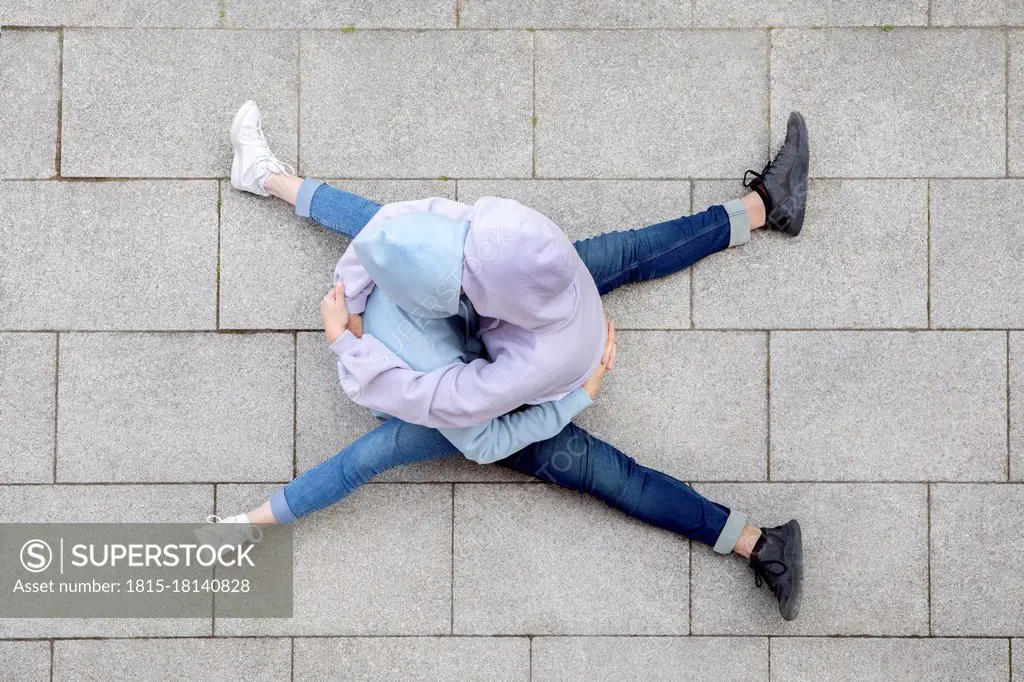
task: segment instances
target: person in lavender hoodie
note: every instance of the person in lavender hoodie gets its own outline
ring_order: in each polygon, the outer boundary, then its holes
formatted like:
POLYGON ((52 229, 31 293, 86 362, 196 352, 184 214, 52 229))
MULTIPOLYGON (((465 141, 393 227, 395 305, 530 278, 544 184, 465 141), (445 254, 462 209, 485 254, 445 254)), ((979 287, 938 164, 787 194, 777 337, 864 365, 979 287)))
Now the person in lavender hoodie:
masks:
POLYGON ((704 498, 684 483, 644 466, 573 424, 571 419, 590 404, 615 357, 614 327, 604 319, 600 296, 624 284, 659 277, 684 269, 711 253, 748 242, 750 230, 766 227, 796 236, 803 224, 809 155, 806 126, 800 114, 791 114, 786 139, 776 158, 750 181, 748 195, 696 214, 636 230, 613 232, 572 244, 548 218, 510 199, 484 197, 471 206, 440 198, 381 205, 314 180, 298 178, 268 150, 257 105, 248 101, 237 114, 230 134, 235 153, 230 180, 236 189, 280 198, 294 205, 296 214, 353 239, 337 266, 334 286, 320 302, 328 344, 335 355, 341 384, 349 398, 387 420, 340 452, 277 491, 261 507, 205 527, 207 540, 224 542, 252 536, 260 525, 289 522, 340 500, 376 474, 395 466, 461 453, 479 463, 495 463, 594 496, 636 518, 748 559, 758 584, 767 583, 785 620, 796 618, 802 595, 802 538, 797 520, 770 529, 751 526, 743 513, 704 498))

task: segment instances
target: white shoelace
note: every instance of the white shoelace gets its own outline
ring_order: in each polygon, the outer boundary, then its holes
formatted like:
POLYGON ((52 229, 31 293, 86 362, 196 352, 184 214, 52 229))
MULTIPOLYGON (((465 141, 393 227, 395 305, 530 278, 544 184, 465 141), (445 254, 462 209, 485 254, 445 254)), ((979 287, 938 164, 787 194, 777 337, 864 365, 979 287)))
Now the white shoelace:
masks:
POLYGON ((247 183, 257 182, 262 188, 262 181, 270 172, 281 173, 291 176, 295 176, 296 172, 293 166, 278 160, 270 149, 263 130, 261 120, 255 127, 243 128, 239 135, 239 142, 248 146, 253 146, 261 148, 260 154, 243 175, 243 180, 247 183))

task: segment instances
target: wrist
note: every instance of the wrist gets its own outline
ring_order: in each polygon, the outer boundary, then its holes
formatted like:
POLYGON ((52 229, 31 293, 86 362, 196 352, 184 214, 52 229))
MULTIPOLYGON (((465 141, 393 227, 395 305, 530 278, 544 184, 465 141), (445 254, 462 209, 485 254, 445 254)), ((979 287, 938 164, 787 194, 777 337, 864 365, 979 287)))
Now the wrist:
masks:
POLYGON ((329 345, 333 345, 338 338, 344 333, 345 329, 342 325, 333 324, 325 324, 325 332, 329 345))

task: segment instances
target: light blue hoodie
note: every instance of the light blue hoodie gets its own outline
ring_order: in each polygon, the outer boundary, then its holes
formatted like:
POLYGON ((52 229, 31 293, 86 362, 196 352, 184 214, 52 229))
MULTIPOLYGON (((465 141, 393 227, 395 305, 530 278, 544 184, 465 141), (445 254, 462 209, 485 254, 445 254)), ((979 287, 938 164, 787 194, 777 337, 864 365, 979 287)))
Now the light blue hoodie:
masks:
MULTIPOLYGON (((486 356, 479 338, 479 318, 468 299, 460 294, 464 246, 470 223, 455 221, 435 213, 420 212, 402 214, 364 229, 352 244, 355 253, 378 285, 368 294, 363 315, 363 332, 375 337, 413 369, 428 372, 458 362, 467 363, 486 356)), ((470 427, 439 429, 466 457, 479 463, 491 463, 509 456, 527 445, 554 437, 583 409, 592 402, 583 388, 578 388, 557 400, 530 406, 470 427)))

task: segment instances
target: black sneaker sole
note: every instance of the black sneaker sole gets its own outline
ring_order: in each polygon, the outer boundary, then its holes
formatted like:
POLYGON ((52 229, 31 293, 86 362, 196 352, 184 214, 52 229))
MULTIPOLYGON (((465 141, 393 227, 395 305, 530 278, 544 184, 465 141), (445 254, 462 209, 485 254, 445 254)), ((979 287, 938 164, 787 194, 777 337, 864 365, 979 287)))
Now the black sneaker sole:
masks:
POLYGON ((803 116, 798 112, 792 112, 791 117, 796 117, 799 123, 799 137, 796 172, 798 177, 802 178, 802 182, 791 193, 789 200, 795 202, 796 207, 791 216, 784 216, 783 221, 772 221, 770 214, 768 220, 774 222, 775 229, 796 237, 801 231, 804 223, 808 185, 809 163, 809 146, 807 126, 803 116))
POLYGON ((779 605, 780 613, 785 620, 792 621, 798 616, 802 600, 803 576, 802 553, 802 532, 799 524, 795 519, 785 524, 790 527, 791 535, 787 538, 784 555, 784 561, 792 577, 792 589, 788 597, 784 602, 780 600, 779 605))

